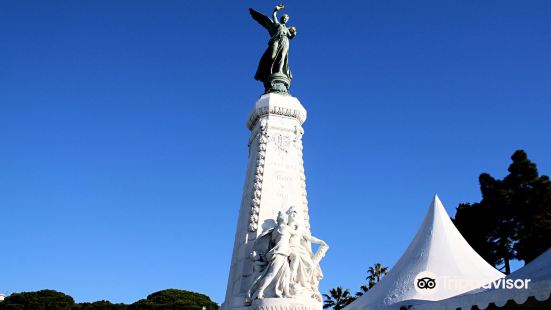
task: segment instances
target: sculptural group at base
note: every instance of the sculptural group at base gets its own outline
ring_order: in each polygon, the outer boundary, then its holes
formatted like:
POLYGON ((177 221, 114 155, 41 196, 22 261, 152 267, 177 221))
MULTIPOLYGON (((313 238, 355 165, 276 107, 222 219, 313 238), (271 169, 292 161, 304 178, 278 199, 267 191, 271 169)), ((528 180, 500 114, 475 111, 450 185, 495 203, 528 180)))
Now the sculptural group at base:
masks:
POLYGON ((253 299, 274 298, 297 298, 314 299, 320 302, 322 301, 321 295, 318 290, 318 285, 323 276, 318 263, 328 250, 328 246, 324 241, 310 235, 308 231, 303 229, 296 219, 296 210, 292 207, 285 213, 279 212, 276 226, 265 231, 255 241, 251 255, 254 266, 254 279, 248 292, 246 303, 250 305, 253 299), (312 253, 311 242, 320 245, 316 253, 312 253))

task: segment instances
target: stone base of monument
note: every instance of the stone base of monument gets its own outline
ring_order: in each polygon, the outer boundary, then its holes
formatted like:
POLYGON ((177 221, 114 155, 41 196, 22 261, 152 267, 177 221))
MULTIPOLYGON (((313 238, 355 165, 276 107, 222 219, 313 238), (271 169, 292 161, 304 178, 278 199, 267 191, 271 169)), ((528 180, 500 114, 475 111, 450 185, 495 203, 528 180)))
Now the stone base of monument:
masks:
POLYGON ((254 310, 321 310, 323 307, 321 303, 312 299, 285 298, 284 298, 266 298, 262 299, 258 299, 253 302, 249 309, 254 310))

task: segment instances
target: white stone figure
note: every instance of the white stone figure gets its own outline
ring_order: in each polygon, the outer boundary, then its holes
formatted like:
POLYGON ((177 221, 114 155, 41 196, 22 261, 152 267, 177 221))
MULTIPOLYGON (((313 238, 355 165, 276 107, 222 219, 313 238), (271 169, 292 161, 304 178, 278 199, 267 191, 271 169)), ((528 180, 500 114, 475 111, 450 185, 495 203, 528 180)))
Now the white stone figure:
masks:
POLYGON ((318 288, 319 282, 323 277, 319 263, 329 248, 329 246, 324 241, 313 236, 302 225, 303 221, 297 219, 297 212, 293 206, 287 211, 288 217, 288 225, 296 232, 291 235, 290 246, 291 250, 289 256, 291 276, 290 280, 291 292, 294 296, 307 297, 314 298, 321 302, 322 298, 318 288), (312 253, 311 243, 320 245, 316 253, 312 253))
POLYGON ((258 268, 258 273, 248 292, 248 304, 253 299, 261 299, 266 296, 272 298, 291 297, 289 289, 290 285, 290 267, 289 263, 290 247, 290 239, 292 234, 297 233, 290 228, 287 224, 288 218, 280 211, 277 220, 277 226, 264 232, 256 241, 251 255, 251 259, 258 268))
POLYGON ((276 227, 267 230, 255 241, 251 258, 256 269, 255 278, 249 289, 247 296, 247 305, 255 299, 272 298, 313 298, 321 302, 321 295, 318 289, 318 285, 323 276, 319 264, 329 247, 324 241, 312 236, 300 225, 301 221, 297 219, 297 212, 294 207, 290 207, 286 213, 279 212, 276 227), (312 253, 311 242, 320 245, 316 253, 312 253))

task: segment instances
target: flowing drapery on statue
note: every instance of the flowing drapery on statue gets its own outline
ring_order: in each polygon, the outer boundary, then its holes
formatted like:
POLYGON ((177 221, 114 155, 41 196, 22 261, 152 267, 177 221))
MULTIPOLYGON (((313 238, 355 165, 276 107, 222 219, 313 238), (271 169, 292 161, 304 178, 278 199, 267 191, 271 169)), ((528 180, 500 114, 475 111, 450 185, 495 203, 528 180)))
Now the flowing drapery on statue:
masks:
POLYGON ((268 30, 271 37, 268 43, 268 47, 261 58, 255 75, 255 79, 263 82, 266 93, 272 92, 283 93, 288 93, 292 77, 288 62, 289 46, 289 40, 295 37, 297 33, 295 27, 287 28, 286 24, 290 17, 285 13, 278 22, 277 12, 285 7, 283 5, 279 5, 274 8, 272 19, 258 12, 251 8, 249 10, 252 17, 261 25, 268 30))
POLYGON ((304 228, 301 221, 297 220, 297 212, 293 206, 287 211, 288 217, 288 224, 295 233, 290 238, 291 253, 289 257, 291 273, 291 291, 297 296, 305 296, 312 297, 322 302, 322 297, 318 290, 318 286, 320 281, 323 277, 319 263, 329 248, 327 244, 322 240, 311 235, 309 231, 304 228), (320 245, 316 253, 312 252, 311 242, 320 245))
POLYGON ((255 276, 247 294, 247 303, 250 304, 254 299, 271 298, 293 298, 298 297, 313 298, 321 302, 321 295, 318 289, 318 285, 323 276, 319 264, 329 247, 324 241, 314 237, 303 227, 297 219, 297 211, 291 206, 285 214, 279 212, 276 226, 263 232, 254 243, 251 258, 255 267, 255 276), (318 250, 314 253, 312 252, 311 243, 319 244, 318 250))
POLYGON ((289 263, 290 249, 290 239, 292 232, 290 226, 287 225, 287 220, 282 212, 278 213, 277 226, 266 231, 258 238, 251 254, 251 258, 255 264, 255 268, 258 273, 248 292, 248 300, 263 298, 266 290, 269 297, 291 297, 289 289, 291 276, 289 263))

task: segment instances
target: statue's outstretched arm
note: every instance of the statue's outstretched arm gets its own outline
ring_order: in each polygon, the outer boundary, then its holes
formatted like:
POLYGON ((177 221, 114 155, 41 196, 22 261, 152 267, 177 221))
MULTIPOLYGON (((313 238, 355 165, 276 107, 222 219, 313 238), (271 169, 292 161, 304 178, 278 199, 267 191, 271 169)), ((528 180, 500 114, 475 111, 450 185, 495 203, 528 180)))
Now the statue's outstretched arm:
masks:
POLYGON ((285 5, 281 4, 279 5, 278 5, 274 8, 273 15, 272 14, 273 21, 275 24, 279 24, 279 22, 277 18, 277 12, 285 7, 283 6, 285 5))
POLYGON ((326 242, 311 235, 310 234, 307 238, 311 243, 318 244, 326 246, 328 246, 326 242))

